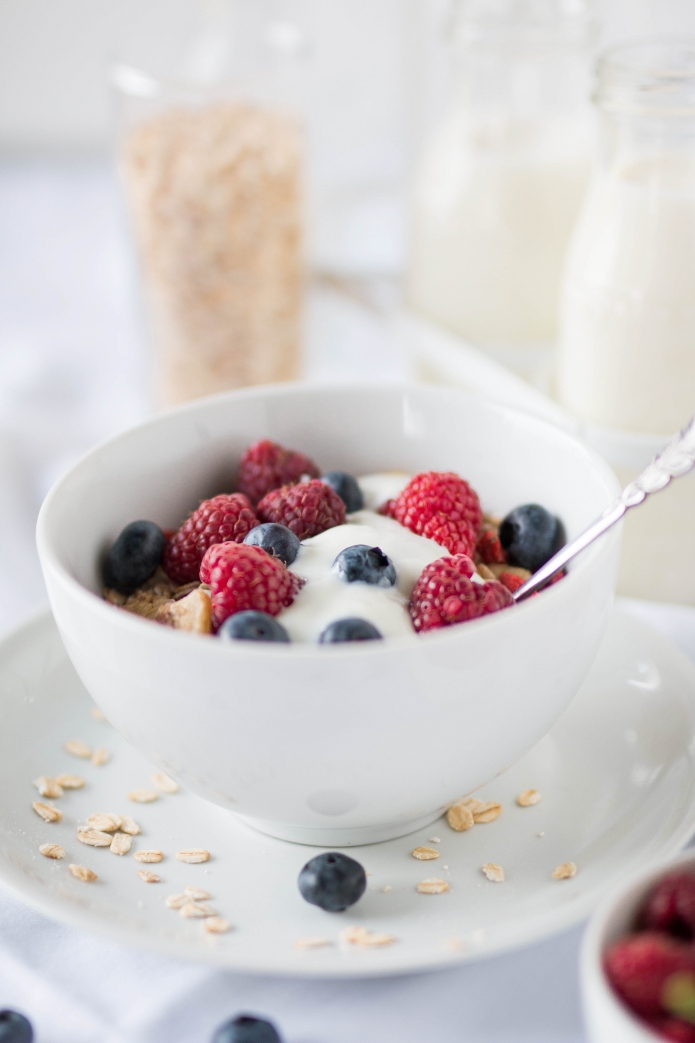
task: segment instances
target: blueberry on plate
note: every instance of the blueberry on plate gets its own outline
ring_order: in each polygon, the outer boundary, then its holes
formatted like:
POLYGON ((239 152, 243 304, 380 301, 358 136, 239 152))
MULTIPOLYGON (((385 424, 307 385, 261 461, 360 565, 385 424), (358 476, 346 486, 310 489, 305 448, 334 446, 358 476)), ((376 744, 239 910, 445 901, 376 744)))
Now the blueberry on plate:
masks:
POLYGON ((29 1020, 20 1013, 10 1010, 2 1010, 0 1013, 0 1043, 32 1043, 34 1036, 32 1026, 29 1020))
POLYGON ((112 546, 104 563, 103 576, 105 585, 124 594, 131 594, 153 574, 160 563, 167 541, 163 531, 153 522, 141 520, 132 522, 123 529, 112 546))
POLYGON ((282 1043, 280 1035, 272 1022, 247 1014, 242 1014, 226 1022, 217 1029, 210 1043, 282 1043))
POLYGON ((280 559, 287 566, 293 563, 297 556, 300 546, 300 542, 296 534, 284 525, 270 522, 258 525, 247 533, 243 541, 246 544, 260 547, 270 554, 280 559))
POLYGON ((312 858, 301 870, 298 880, 299 890, 305 900, 327 911, 336 912, 342 911, 357 902, 365 892, 367 883, 365 870, 357 861, 339 852, 327 852, 312 858))
POLYGON ((382 635, 374 625, 363 619, 354 617, 337 620, 324 629, 319 638, 319 643, 334 643, 382 639, 382 635))
POLYGON ((333 569, 341 579, 347 582, 362 582, 381 587, 389 587, 394 585, 396 581, 396 571, 392 560, 378 547, 371 547, 367 545, 355 545, 346 548, 338 554, 333 564, 333 569))
POLYGON ((330 486, 344 502, 347 514, 363 509, 364 505, 364 500, 362 492, 355 478, 347 472, 339 471, 331 471, 321 476, 321 481, 330 486))
POLYGON ((539 504, 527 504, 515 508, 503 520, 499 529, 499 538, 509 564, 527 569, 533 574, 552 557, 565 543, 565 534, 563 524, 539 504))
POLYGON ((290 643, 290 638, 285 628, 273 617, 267 613, 255 610, 243 610, 228 617, 219 629, 217 636, 225 641, 236 640, 290 643))

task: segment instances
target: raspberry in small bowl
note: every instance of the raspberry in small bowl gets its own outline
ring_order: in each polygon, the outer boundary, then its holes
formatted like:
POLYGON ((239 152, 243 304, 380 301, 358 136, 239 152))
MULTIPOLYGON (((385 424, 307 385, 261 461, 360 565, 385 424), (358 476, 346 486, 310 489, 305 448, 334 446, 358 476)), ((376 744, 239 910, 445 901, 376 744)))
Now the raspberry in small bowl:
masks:
POLYGON ((608 897, 592 916, 584 938, 581 960, 582 989, 585 1018, 591 1043, 655 1043, 672 1040, 676 1043, 695 1043, 695 852, 687 851, 665 865, 650 869, 608 897))
MULTIPOLYGON (((228 809, 265 833, 308 844, 347 846, 405 835, 437 819, 447 805, 485 783, 526 752, 554 725, 589 670, 612 608, 620 532, 610 532, 578 558, 566 579, 527 601, 510 607, 511 591, 524 569, 524 518, 499 544, 487 536, 478 551, 483 509, 503 519, 521 505, 541 504, 554 518, 561 518, 569 540, 603 512, 619 492, 616 476, 592 450, 546 422, 472 396, 434 387, 262 386, 195 402, 156 417, 89 452, 52 490, 43 506, 38 526, 38 545, 51 605, 73 665, 84 684, 114 726, 155 763, 194 793, 228 809), (297 548, 278 544, 274 561, 267 549, 282 525, 302 541, 330 539, 342 524, 341 475, 372 475, 397 471, 383 523, 435 541, 450 564, 432 568, 431 586, 414 594, 403 630, 383 640, 368 639, 369 620, 346 612, 345 626, 329 630, 324 639, 295 640, 300 624, 293 616, 310 588, 308 581, 299 594, 288 584, 284 560, 297 548), (181 533, 170 553, 182 581, 198 564, 215 586, 216 605, 201 596, 196 610, 201 626, 220 625, 220 633, 234 613, 256 613, 247 626, 272 637, 271 618, 287 630, 291 640, 228 640, 154 624, 104 601, 101 563, 126 525, 146 518, 165 532, 181 533), (472 590, 470 556, 485 553, 491 578, 472 590), (269 526, 254 544, 253 524, 269 526), (317 519, 322 533, 310 535, 317 519)), ((354 548, 340 563, 345 575, 357 568, 374 581, 371 587, 381 597, 392 583, 388 548, 354 548)), ((157 544, 144 526, 143 547, 157 544)), ((301 557, 287 567, 301 575, 301 557)))

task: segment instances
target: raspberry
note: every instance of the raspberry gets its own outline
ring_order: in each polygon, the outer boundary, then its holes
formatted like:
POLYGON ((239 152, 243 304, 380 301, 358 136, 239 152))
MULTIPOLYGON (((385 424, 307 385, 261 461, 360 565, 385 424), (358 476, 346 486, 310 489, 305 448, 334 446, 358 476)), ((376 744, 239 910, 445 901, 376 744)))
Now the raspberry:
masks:
POLYGON ((211 547, 203 560, 201 571, 209 575, 214 625, 217 629, 229 615, 245 610, 257 610, 276 617, 283 608, 291 604, 302 583, 297 575, 289 571, 282 562, 257 546, 228 542, 222 545, 211 547))
POLYGON ((614 989, 630 1008, 643 1017, 651 1019, 666 1014, 662 1002, 664 985, 669 977, 678 972, 695 972, 695 956, 691 948, 684 943, 654 932, 644 932, 622 939, 609 948, 604 959, 605 972, 614 989))
POLYGON ((414 587, 409 608, 415 630, 421 632, 442 627, 472 619, 511 606, 514 602, 508 590, 497 581, 491 581, 480 584, 471 580, 474 570, 473 562, 467 555, 440 558, 426 566, 414 587))
POLYGON ((249 531, 259 524, 246 495, 236 493, 231 495, 223 494, 202 502, 198 508, 169 540, 163 556, 163 567, 173 582, 184 583, 198 579, 201 562, 206 551, 212 545, 229 541, 241 542, 249 531))
POLYGON ((506 556, 499 539, 497 532, 493 529, 485 529, 480 535, 476 547, 476 551, 483 563, 487 565, 494 564, 506 564, 506 556))
POLYGON ((650 1023, 652 1028, 665 1039, 679 1043, 695 1043, 695 1025, 689 1023, 678 1018, 670 1017, 664 1020, 656 1020, 650 1023))
POLYGON ((237 482, 238 490, 247 496, 254 506, 268 493, 284 485, 297 483, 304 474, 308 475, 312 478, 319 478, 321 471, 311 459, 298 452, 286 449, 279 445, 268 440, 261 440, 248 448, 242 456, 237 482))
POLYGON ((454 473, 427 472, 416 475, 395 500, 388 501, 382 511, 415 533, 430 538, 444 547, 452 554, 464 554, 471 557, 474 552, 482 519, 482 514, 478 497, 468 483, 454 473))
POLYGON ((640 917, 640 923, 648 930, 666 933, 681 939, 690 940, 695 936, 695 874, 686 870, 676 870, 664 876, 654 887, 646 898, 640 917))
POLYGON ((287 485, 280 489, 269 492, 257 506, 258 517, 264 522, 273 522, 285 525, 301 540, 317 535, 335 526, 343 524, 346 518, 346 510, 344 502, 330 486, 318 480, 313 480, 293 485, 287 485))
POLYGON ((526 581, 521 577, 511 572, 503 571, 499 574, 498 581, 512 594, 522 586, 526 581))

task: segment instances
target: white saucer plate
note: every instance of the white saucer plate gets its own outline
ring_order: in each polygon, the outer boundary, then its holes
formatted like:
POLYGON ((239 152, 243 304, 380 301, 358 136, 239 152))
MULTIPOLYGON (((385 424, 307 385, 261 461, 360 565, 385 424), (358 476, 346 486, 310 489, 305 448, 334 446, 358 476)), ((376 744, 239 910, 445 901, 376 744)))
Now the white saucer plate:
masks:
POLYGON ((300 868, 318 850, 269 838, 246 826, 223 809, 180 791, 145 805, 129 802, 128 791, 151 786, 152 766, 105 722, 94 719, 94 706, 70 665, 51 617, 44 613, 0 643, 0 881, 31 905, 59 920, 167 954, 250 972, 320 977, 362 977, 428 970, 486 956, 538 940, 580 921, 619 879, 678 851, 695 831, 695 668, 677 648, 629 615, 616 611, 592 671, 564 717, 533 750, 475 796, 501 802, 504 812, 493 822, 456 834, 444 819, 405 838, 348 850, 370 873, 364 898, 344 914, 328 914, 302 901, 296 883, 300 868), (76 826, 94 812, 130 814, 143 828, 130 854, 122 857, 78 843, 76 826), (191 884, 211 893, 210 905, 234 926, 228 934, 212 936, 197 919, 185 919, 165 905, 165 898, 191 884), (33 778, 79 773, 87 784, 54 801, 64 814, 61 822, 45 823, 31 809, 38 796, 33 778), (357 926, 396 937, 393 944, 376 948, 357 947, 340 940, 342 930, 357 926), (111 760, 101 767, 69 755, 63 745, 70 738, 110 750, 111 760), (176 860, 176 851, 197 846, 213 853, 207 864, 188 865, 176 860), (443 894, 418 894, 417 883, 433 875, 449 882, 443 894), (154 848, 166 853, 162 863, 143 866, 132 857, 135 850, 154 848), (84 884, 69 874, 68 863, 84 865, 98 873, 98 881, 84 884), (41 856, 39 844, 59 842, 68 854, 58 862, 41 856), (552 880, 553 868, 570 860, 579 867, 574 879, 552 880), (504 883, 488 881, 480 868, 490 861, 504 867, 504 883), (533 787, 543 796, 536 806, 518 807, 515 797, 533 787), (417 861, 410 853, 421 844, 441 851, 437 860, 417 861), (302 951, 295 944, 305 938, 322 938, 331 944, 302 951), (163 882, 148 885, 137 876, 140 869, 156 870, 163 882))

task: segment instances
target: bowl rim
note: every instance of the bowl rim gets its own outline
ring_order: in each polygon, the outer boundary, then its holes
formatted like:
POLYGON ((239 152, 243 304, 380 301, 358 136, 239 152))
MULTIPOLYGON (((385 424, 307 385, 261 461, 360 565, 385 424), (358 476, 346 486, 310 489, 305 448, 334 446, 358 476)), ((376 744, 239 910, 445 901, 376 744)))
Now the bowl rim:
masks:
POLYGON ((594 1001, 589 999, 589 983, 599 988, 602 1003, 607 1003, 614 1013, 636 1032, 635 1043, 641 1031, 643 1040, 664 1040, 649 1025, 620 1000, 607 978, 603 966, 603 956, 607 946, 607 933, 613 918, 625 905, 634 914, 648 890, 667 873, 684 865, 692 865, 695 869, 695 847, 688 847, 665 861, 656 861, 637 871, 612 889, 605 897, 590 916, 581 942, 580 961, 582 1001, 585 1008, 594 1001))
MULTIPOLYGON (((52 574, 68 592, 86 608, 134 635, 149 633, 153 641, 190 640, 198 642, 201 635, 169 627, 152 625, 153 621, 121 610, 81 584, 64 565, 54 547, 50 531, 50 515, 65 486, 85 463, 122 438, 157 425, 173 417, 195 413, 213 404, 250 398, 285 397, 295 394, 355 394, 378 391, 396 394, 425 394, 484 405, 501 413, 519 417, 532 426, 552 430, 559 440, 571 444, 589 459, 608 488, 613 487, 618 498, 620 486, 615 473, 597 451, 579 438, 550 423, 527 412, 465 391, 404 381, 359 382, 321 381, 313 382, 299 381, 263 385, 231 390, 197 399, 155 414, 99 442, 79 458, 52 486, 42 503, 36 525, 36 542, 42 569, 52 574)), ((411 646, 413 635, 429 643, 459 640, 466 634, 478 632, 480 628, 501 625, 500 612, 468 621, 466 627, 448 627, 422 634, 394 636, 382 641, 349 642, 327 646, 306 642, 258 644, 254 642, 210 642, 207 646, 217 649, 213 654, 248 656, 315 657, 319 655, 340 656, 382 656, 411 646)), ((603 551, 613 546, 620 533, 620 523, 584 552, 566 578, 569 583, 573 573, 584 572, 603 551)), ((539 600, 531 597, 518 606, 526 616, 539 611, 539 600)), ((544 591, 543 603, 547 605, 549 598, 561 596, 560 584, 544 591)))

